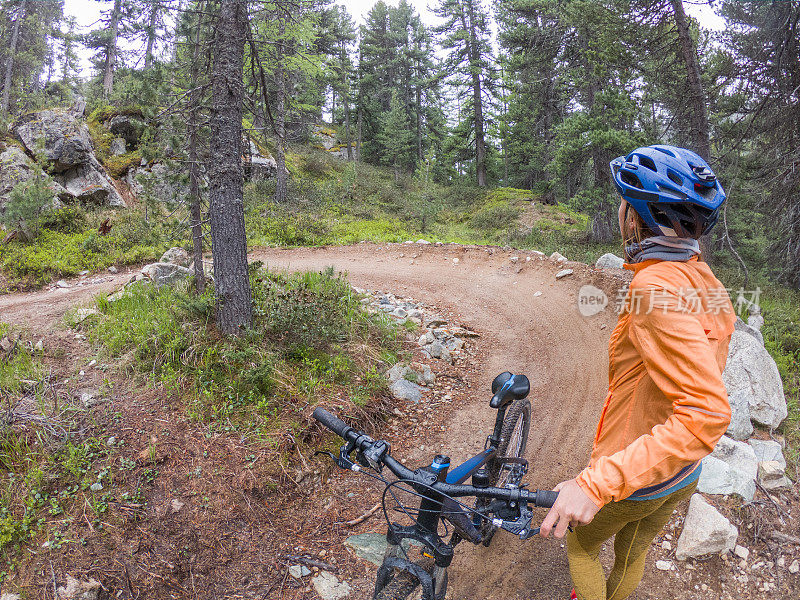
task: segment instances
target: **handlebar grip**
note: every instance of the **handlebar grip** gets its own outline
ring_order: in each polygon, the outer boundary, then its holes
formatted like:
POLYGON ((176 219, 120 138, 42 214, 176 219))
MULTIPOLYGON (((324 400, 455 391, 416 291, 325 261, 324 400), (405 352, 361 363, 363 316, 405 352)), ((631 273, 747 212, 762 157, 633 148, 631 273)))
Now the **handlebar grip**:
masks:
POLYGON ((353 429, 336 416, 323 408, 317 407, 311 415, 324 426, 334 432, 342 438, 346 438, 347 430, 353 429))
POLYGON ((548 490, 536 490, 536 496, 535 505, 539 507, 543 507, 548 508, 552 507, 556 500, 559 492, 548 490))

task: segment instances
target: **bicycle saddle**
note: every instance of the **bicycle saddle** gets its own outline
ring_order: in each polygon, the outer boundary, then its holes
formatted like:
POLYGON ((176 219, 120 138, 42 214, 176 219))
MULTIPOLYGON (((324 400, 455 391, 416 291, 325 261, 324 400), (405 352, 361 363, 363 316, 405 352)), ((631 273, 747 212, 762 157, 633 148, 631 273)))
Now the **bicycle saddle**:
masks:
POLYGON ((492 383, 492 393, 494 394, 490 401, 490 407, 497 409, 502 408, 515 400, 525 398, 530 391, 530 383, 527 376, 518 374, 516 375, 509 372, 505 372, 496 376, 492 383))

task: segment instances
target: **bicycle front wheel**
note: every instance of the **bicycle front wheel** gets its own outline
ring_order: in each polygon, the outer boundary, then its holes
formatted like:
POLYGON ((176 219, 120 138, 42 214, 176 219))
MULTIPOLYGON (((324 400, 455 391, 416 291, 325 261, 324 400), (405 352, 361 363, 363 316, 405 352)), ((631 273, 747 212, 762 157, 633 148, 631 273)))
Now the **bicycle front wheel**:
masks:
POLYGON ((531 414, 531 405, 529 400, 525 398, 514 401, 507 410, 501 431, 501 439, 495 455, 487 464, 490 477, 490 485, 498 487, 504 487, 513 471, 514 464, 504 462, 504 458, 523 458, 527 443, 530 428, 531 414))
MULTIPOLYGON (((410 572, 397 570, 385 586, 375 594, 374 600, 418 600, 423 598, 423 591, 418 578, 410 572)), ((435 595, 434 600, 444 600, 447 586, 447 572, 444 571, 438 582, 434 579, 435 595)), ((435 568, 433 558, 424 558, 413 563, 430 574, 433 574, 435 568)))

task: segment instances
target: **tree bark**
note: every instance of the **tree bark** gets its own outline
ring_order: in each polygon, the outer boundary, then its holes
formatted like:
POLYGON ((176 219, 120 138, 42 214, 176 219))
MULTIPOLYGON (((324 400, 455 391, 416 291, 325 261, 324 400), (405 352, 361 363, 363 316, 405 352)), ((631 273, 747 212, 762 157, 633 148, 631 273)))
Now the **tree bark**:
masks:
POLYGON ((25 18, 27 1, 23 0, 13 27, 11 41, 8 56, 6 60, 2 100, 0 107, 0 112, 5 117, 8 113, 10 101, 10 95, 12 79, 12 74, 19 36, 19 32, 22 20, 25 18))
MULTIPOLYGON (((688 21, 683 6, 682 0, 671 0, 674 12, 681 56, 685 65, 689 95, 690 117, 690 136, 694 151, 708 162, 710 158, 710 145, 708 119, 706 104, 706 99, 702 84, 696 47, 690 34, 688 21)), ((700 237, 700 245, 701 255, 706 262, 711 262, 713 253, 710 234, 700 237)))
POLYGON ((469 15, 468 36, 468 51, 471 75, 472 79, 474 120, 476 148, 476 178, 478 187, 486 187, 486 158, 484 124, 482 105, 482 95, 479 62, 480 58, 477 43, 474 4, 473 0, 466 0, 469 15))
POLYGON ((247 265, 247 251, 243 199, 243 170, 241 158, 242 134, 243 67, 244 49, 248 20, 246 0, 221 0, 217 20, 212 77, 212 105, 210 154, 215 158, 210 164, 210 215, 217 309, 217 325, 224 334, 236 334, 252 325, 252 304, 247 265))
POLYGON ((151 0, 150 5, 150 13, 147 34, 147 43, 145 57, 145 70, 147 71, 151 68, 153 61, 153 51, 155 39, 155 34, 158 12, 158 0, 151 0))
MULTIPOLYGON (((202 17, 198 17, 195 34, 191 72, 191 91, 189 101, 189 116, 187 124, 189 171, 189 184, 191 219, 192 227, 193 255, 195 278, 195 287, 198 294, 204 293, 206 285, 203 261, 203 246, 202 213, 199 178, 198 147, 198 135, 199 125, 198 112, 200 108, 201 92, 198 88, 200 65, 200 42, 202 25, 201 21, 202 17)), ((202 14, 202 3, 197 7, 202 14)))
POLYGON ((282 204, 286 202, 288 194, 288 173, 285 165, 286 111, 286 79, 283 61, 285 56, 284 42, 285 28, 285 16, 279 15, 279 39, 276 46, 276 63, 277 93, 275 126, 277 139, 276 156, 277 171, 276 176, 276 186, 274 199, 276 203, 282 204))
POLYGON ((108 99, 111 94, 113 87, 113 82, 114 70, 116 62, 118 29, 121 7, 121 0, 115 0, 111 20, 109 27, 109 40, 106 48, 106 52, 103 81, 103 98, 108 99))
POLYGON ((674 12, 679 42, 680 54, 686 68, 689 95, 691 138, 694 151, 707 161, 710 159, 710 148, 708 120, 705 95, 702 84, 696 47, 690 34, 688 21, 684 9, 682 0, 671 0, 674 12))
POLYGON ((341 46, 340 57, 342 73, 342 100, 344 111, 345 135, 345 139, 347 146, 347 160, 352 161, 351 135, 350 114, 350 107, 349 88, 347 79, 346 58, 347 58, 345 41, 341 41, 341 46))

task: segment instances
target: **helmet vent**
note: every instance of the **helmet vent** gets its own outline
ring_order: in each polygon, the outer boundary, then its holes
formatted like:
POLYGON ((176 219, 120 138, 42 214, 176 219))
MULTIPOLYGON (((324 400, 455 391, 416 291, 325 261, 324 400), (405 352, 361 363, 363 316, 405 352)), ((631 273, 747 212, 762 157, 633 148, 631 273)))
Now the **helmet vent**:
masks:
POLYGON ((620 173, 620 178, 622 182, 632 187, 639 189, 645 189, 638 177, 634 174, 626 170, 622 170, 620 173))
POLYGON ((657 172, 656 166, 653 160, 647 156, 639 155, 639 164, 655 172, 657 172))
POLYGON ((677 185, 682 186, 683 182, 682 178, 676 173, 672 170, 668 170, 667 172, 667 176, 671 181, 677 185))
POLYGON ((653 148, 665 154, 674 158, 675 158, 675 154, 667 149, 655 146, 653 148))

